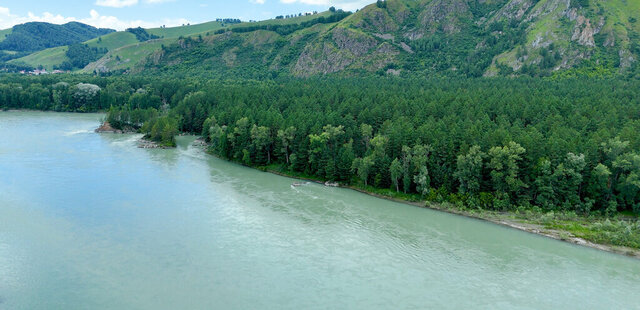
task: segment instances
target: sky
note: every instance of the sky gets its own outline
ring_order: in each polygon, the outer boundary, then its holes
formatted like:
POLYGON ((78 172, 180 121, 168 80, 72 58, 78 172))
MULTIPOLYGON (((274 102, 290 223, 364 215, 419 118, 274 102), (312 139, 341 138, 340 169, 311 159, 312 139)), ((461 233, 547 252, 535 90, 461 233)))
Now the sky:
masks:
POLYGON ((10 28, 14 25, 32 21, 40 21, 61 24, 71 21, 77 21, 103 28, 110 28, 118 30, 139 26, 146 28, 162 26, 177 26, 188 23, 192 24, 214 20, 218 18, 238 18, 244 21, 269 19, 279 15, 295 14, 303 12, 322 11, 326 10, 331 6, 351 11, 361 8, 376 0, 57 0, 0 0, 0 29, 10 28))

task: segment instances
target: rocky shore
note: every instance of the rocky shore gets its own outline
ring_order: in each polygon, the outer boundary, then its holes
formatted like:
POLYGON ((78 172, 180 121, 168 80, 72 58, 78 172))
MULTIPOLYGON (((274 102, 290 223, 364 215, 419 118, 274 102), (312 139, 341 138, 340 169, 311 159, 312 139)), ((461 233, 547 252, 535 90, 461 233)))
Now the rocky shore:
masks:
POLYGON ((115 133, 119 134, 128 133, 136 133, 137 131, 133 128, 121 129, 117 129, 112 126, 109 122, 106 121, 100 125, 101 126, 94 130, 97 133, 115 133))
POLYGON ((102 125, 95 130, 96 133, 124 133, 124 131, 117 129, 113 128, 110 123, 105 121, 102 125))
POLYGON ((137 143, 138 148, 147 149, 170 149, 175 147, 166 146, 158 144, 160 143, 143 138, 141 138, 137 143))

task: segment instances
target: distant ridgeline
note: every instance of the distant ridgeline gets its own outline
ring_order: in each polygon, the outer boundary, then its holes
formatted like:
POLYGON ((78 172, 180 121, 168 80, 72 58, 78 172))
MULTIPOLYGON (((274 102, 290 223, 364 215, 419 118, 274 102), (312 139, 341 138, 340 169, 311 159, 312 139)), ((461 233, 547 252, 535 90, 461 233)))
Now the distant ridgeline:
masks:
POLYGON ((615 76, 640 77, 640 6, 637 1, 550 0, 546 1, 524 0, 520 1, 432 0, 388 0, 375 2, 352 14, 333 9, 318 16, 312 15, 279 17, 273 20, 233 25, 216 30, 211 38, 168 44, 162 51, 135 65, 132 71, 141 73, 200 74, 236 76, 259 78, 284 75, 303 77, 332 74, 355 75, 377 74, 382 75, 483 77, 504 76, 615 76))
POLYGON ((248 26, 236 27, 220 29, 214 32, 216 34, 221 34, 227 31, 231 31, 237 33, 241 33, 252 32, 258 30, 262 30, 273 31, 281 35, 287 35, 299 30, 310 27, 317 24, 325 24, 339 22, 353 13, 347 12, 338 9, 334 14, 327 16, 322 16, 305 22, 289 24, 285 24, 249 25, 248 26))
POLYGON ((0 50, 5 50, 19 52, 31 52, 43 50, 49 48, 83 42, 115 31, 111 29, 100 29, 84 24, 76 22, 72 22, 61 25, 39 22, 32 22, 14 26, 10 34, 8 34, 4 40, 0 42, 0 50))
MULTIPOLYGON (((170 29, 152 29, 132 28, 109 39, 109 50, 125 48, 85 67, 85 72, 180 75, 191 76, 195 74, 214 77, 268 78, 278 76, 307 77, 334 74, 349 76, 383 75, 473 77, 518 76, 541 76, 640 77, 640 1, 556 0, 500 0, 490 1, 468 0, 386 0, 373 3, 353 13, 330 8, 328 11, 280 16, 270 20, 241 23, 236 19, 219 19, 213 22, 170 29)), ((56 58, 45 52, 11 62, 23 61, 33 66, 44 65, 51 67, 62 62, 59 50, 56 58)))

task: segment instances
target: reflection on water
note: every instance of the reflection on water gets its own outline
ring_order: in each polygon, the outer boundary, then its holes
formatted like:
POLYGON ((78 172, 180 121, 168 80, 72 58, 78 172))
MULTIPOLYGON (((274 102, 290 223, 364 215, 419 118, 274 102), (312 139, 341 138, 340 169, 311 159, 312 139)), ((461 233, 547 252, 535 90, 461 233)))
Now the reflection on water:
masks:
POLYGON ((313 184, 292 188, 294 180, 249 169, 211 157, 191 145, 194 137, 179 137, 176 150, 138 149, 135 144, 140 135, 93 134, 101 116, 26 112, 0 113, 0 214, 0 291, 1 309, 344 309, 480 308, 501 309, 639 309, 640 263, 631 259, 555 241, 479 221, 373 198, 356 192, 313 184))

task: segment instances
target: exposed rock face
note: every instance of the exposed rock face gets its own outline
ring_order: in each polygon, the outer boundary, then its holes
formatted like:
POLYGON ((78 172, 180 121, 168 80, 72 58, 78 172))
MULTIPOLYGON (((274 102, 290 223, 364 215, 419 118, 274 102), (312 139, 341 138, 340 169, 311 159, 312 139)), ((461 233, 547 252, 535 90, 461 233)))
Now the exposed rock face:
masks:
POLYGON ((301 76, 308 76, 319 73, 324 74, 336 72, 355 62, 357 58, 366 54, 377 45, 377 41, 373 38, 365 35, 348 29, 337 27, 332 32, 332 41, 319 44, 308 44, 300 56, 293 70, 294 75, 301 76))
POLYGON ((117 129, 113 128, 109 122, 105 121, 102 125, 95 130, 96 133, 124 133, 124 131, 122 130, 117 129))
POLYGON ((224 62, 227 67, 233 67, 235 63, 237 57, 236 53, 239 48, 237 47, 235 47, 231 49, 224 52, 222 56, 222 58, 224 62))
POLYGON ((355 56, 359 56, 364 54, 376 45, 376 41, 371 38, 364 35, 351 30, 346 29, 342 28, 336 28, 332 33, 333 39, 338 49, 345 50, 351 53, 355 56))
POLYGON ((423 34, 429 33, 433 33, 438 30, 442 30, 445 34, 452 34, 460 31, 459 19, 472 18, 467 2, 463 0, 433 0, 427 4, 418 18, 423 28, 423 34))
POLYGON ((494 20, 502 18, 505 18, 509 20, 521 20, 527 12, 534 4, 532 0, 511 0, 502 8, 498 12, 495 16, 494 20))
POLYGON ((636 60, 636 58, 627 50, 621 49, 620 51, 619 49, 620 65, 620 69, 625 69, 631 67, 631 66, 636 60))
POLYGON ((591 25, 590 20, 582 16, 578 16, 576 24, 574 28, 574 32, 571 40, 576 41, 580 44, 585 46, 594 47, 595 45, 594 37, 595 32, 591 25))
POLYGON ((595 47, 594 35, 599 33, 606 22, 603 16, 595 27, 592 26, 590 19, 580 15, 575 18, 576 22, 571 40, 576 41, 581 45, 591 47, 595 47))
POLYGON ((604 47, 611 47, 615 46, 615 36, 612 31, 607 34, 607 36, 604 43, 603 44, 604 47))
POLYGON ((603 0, 588 8, 581 8, 572 0, 386 0, 386 8, 372 4, 336 23, 319 24, 287 34, 266 30, 239 32, 228 31, 224 33, 205 37, 202 41, 182 40, 176 44, 181 48, 167 49, 167 57, 160 51, 147 59, 150 67, 176 67, 194 64, 206 66, 224 73, 226 69, 242 70, 244 66, 254 69, 260 67, 277 74, 285 72, 302 77, 346 71, 356 73, 383 70, 389 74, 397 74, 395 67, 403 71, 422 70, 431 72, 458 71, 467 74, 489 76, 502 73, 503 65, 511 67, 516 74, 572 68, 598 53, 619 58, 621 68, 630 68, 640 55, 629 43, 629 37, 635 34, 633 27, 617 20, 617 12, 603 0), (196 54, 190 51, 192 45, 200 47, 196 54))
POLYGON ((336 72, 343 69, 353 61, 348 60, 348 56, 335 48, 332 44, 326 42, 320 45, 307 45, 307 46, 300 56, 296 64, 292 70, 294 75, 303 77, 307 77, 319 73, 324 74, 336 72))
POLYGON ((394 32, 398 29, 397 25, 393 19, 385 12, 380 10, 368 10, 363 12, 364 16, 361 22, 357 24, 358 27, 369 30, 375 32, 383 33, 394 32))
POLYGON ((406 52, 410 53, 411 54, 415 53, 414 52, 410 46, 403 42, 401 42, 400 45, 402 49, 406 52))
POLYGON ((137 142, 138 148, 147 149, 170 149, 174 147, 172 147, 161 145, 158 143, 154 141, 148 140, 144 138, 141 139, 137 142))

